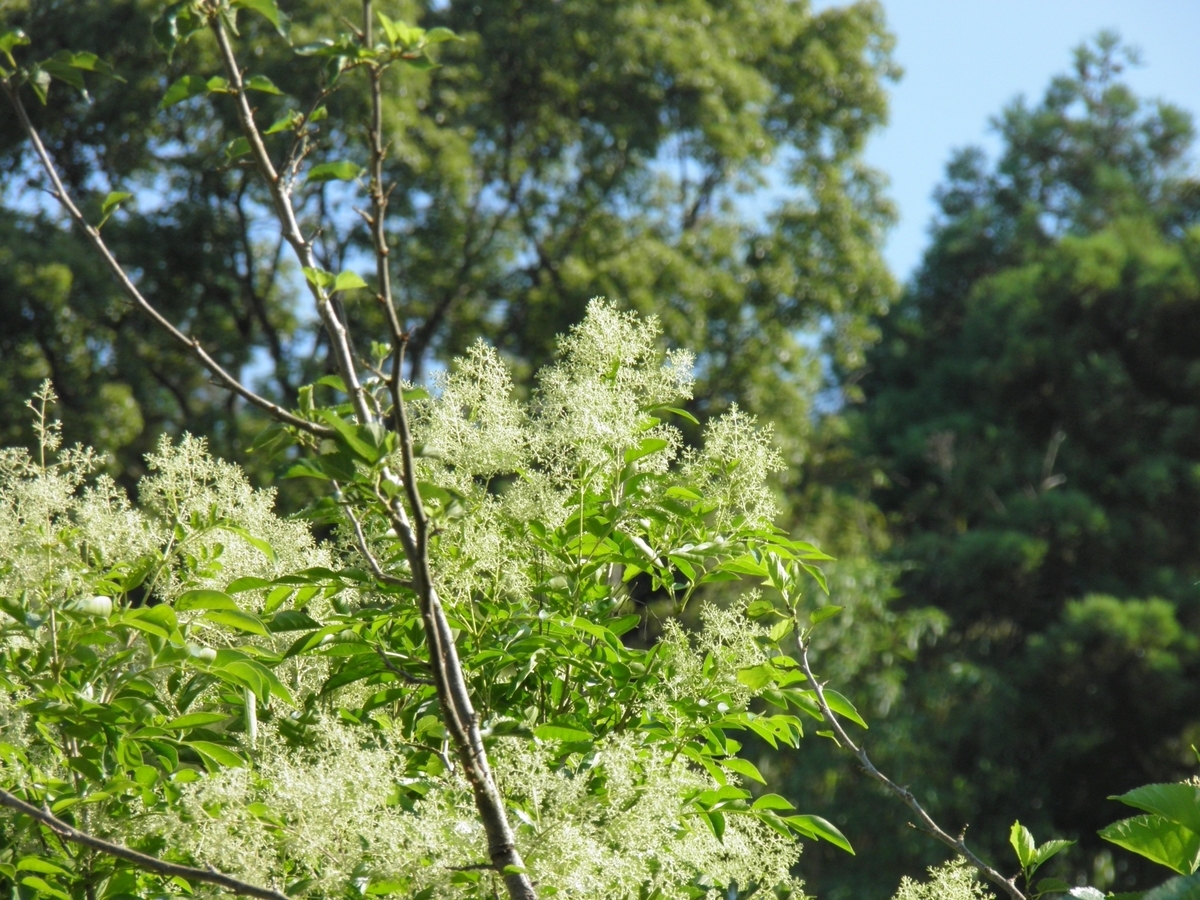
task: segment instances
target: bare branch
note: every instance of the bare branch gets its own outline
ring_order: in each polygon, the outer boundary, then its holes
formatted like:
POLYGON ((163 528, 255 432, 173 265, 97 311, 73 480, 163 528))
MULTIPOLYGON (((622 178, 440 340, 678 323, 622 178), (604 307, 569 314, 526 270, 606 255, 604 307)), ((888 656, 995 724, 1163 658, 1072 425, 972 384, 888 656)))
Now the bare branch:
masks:
POLYGON ((0 83, 53 188, 51 193, 81 230, 112 272, 122 290, 130 300, 207 368, 218 382, 281 422, 319 436, 331 436, 334 432, 328 427, 307 421, 249 389, 237 378, 227 371, 193 338, 181 331, 145 298, 124 270, 101 236, 99 230, 89 224, 70 196, 58 174, 56 166, 46 150, 21 101, 17 89, 8 78, 0 78, 0 83))
POLYGON ((944 831, 923 808, 909 789, 898 785, 875 767, 864 749, 853 742, 826 701, 823 684, 816 679, 812 672, 808 658, 808 643, 801 638, 798 642, 803 670, 816 695, 820 710, 826 722, 834 732, 838 743, 856 756, 867 775, 881 784, 891 793, 902 801, 917 817, 923 830, 958 854, 990 881, 1003 890, 1013 900, 1026 900, 1025 896, 1017 887, 1014 879, 1006 879, 1003 875, 980 859, 965 843, 963 834, 956 838, 944 831))
MULTIPOLYGON (((283 180, 274 167, 248 101, 242 72, 238 64, 220 15, 210 17, 210 27, 216 39, 227 77, 234 96, 238 119, 260 173, 267 184, 284 237, 292 247, 302 267, 318 269, 311 244, 302 234, 290 195, 283 180)), ((322 287, 309 280, 309 287, 330 343, 338 368, 362 424, 375 421, 364 398, 364 391, 357 375, 346 327, 334 308, 331 295, 322 287)))
POLYGON ((223 888, 237 895, 255 897, 261 900, 289 900, 286 895, 278 891, 246 883, 210 868, 203 869, 171 863, 115 843, 110 842, 79 830, 53 815, 48 809, 37 807, 0 788, 0 804, 29 816, 44 825, 64 840, 131 862, 145 870, 169 877, 177 877, 212 884, 223 888))

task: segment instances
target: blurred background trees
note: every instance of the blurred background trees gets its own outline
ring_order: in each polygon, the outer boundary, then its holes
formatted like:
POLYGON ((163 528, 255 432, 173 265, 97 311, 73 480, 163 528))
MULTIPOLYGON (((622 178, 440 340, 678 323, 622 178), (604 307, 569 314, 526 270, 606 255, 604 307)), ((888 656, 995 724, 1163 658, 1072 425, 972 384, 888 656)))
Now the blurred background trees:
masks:
MULTIPOLYGON (((996 120, 1004 150, 996 162, 971 149, 951 160, 925 261, 900 295, 879 254, 892 213, 880 175, 862 164, 863 142, 886 121, 886 84, 898 75, 881 7, 867 2, 813 11, 806 2, 620 2, 503 0, 396 4, 393 17, 452 28, 467 40, 439 47, 439 68, 390 74, 386 100, 394 278, 411 314, 414 377, 428 376, 482 335, 528 375, 597 294, 661 318, 669 343, 701 349, 694 413, 703 420, 735 403, 773 423, 790 468, 780 481, 788 528, 839 555, 830 586, 847 613, 829 630, 821 667, 870 711, 872 755, 949 823, 971 822, 971 836, 999 859, 1013 817, 1038 834, 1082 839, 1068 873, 1109 871, 1094 830, 1112 820, 1105 795, 1189 772, 1200 733, 1196 701, 1200 381, 1200 188, 1188 166, 1193 126, 1182 110, 1138 99, 1122 81, 1123 49, 1109 37, 1083 49, 1038 105, 1013 104, 996 120)), ((99 52, 127 81, 95 83, 90 104, 60 89, 34 115, 71 187, 98 202, 109 189, 135 194, 104 232, 156 303, 270 395, 287 402, 328 367, 296 270, 260 227, 266 200, 235 154, 228 106, 196 97, 146 118, 167 91, 153 30, 159 0, 0 0, 7 25, 25 28, 44 57, 60 47, 99 52)), ((0 436, 7 445, 25 440, 19 407, 47 375, 56 381, 73 439, 109 452, 113 472, 130 487, 160 433, 191 430, 268 482, 273 471, 245 453, 265 424, 138 318, 45 199, 13 120, 0 119, 5 223, 0 239, 0 436)), ((890 896, 902 874, 919 874, 939 853, 818 737, 793 756, 763 756, 763 766, 784 767, 806 808, 826 802, 860 853, 854 860, 811 848, 801 863, 811 891, 827 898, 890 896)), ((243 22, 255 63, 282 92, 255 94, 263 121, 324 104, 340 113, 325 121, 365 120, 369 98, 352 77, 327 96, 320 64, 302 66, 257 16, 243 22)), ((337 180, 301 186, 303 211, 332 211, 339 226, 317 235, 325 269, 355 268, 369 240, 337 180)), ((287 2, 294 44, 361 14, 354 0, 287 2)), ((174 75, 218 73, 213 47, 202 36, 173 57, 174 75)), ((343 159, 355 152, 349 135, 328 128, 312 142, 313 159, 343 159)), ((369 335, 375 311, 366 302, 347 311, 369 335)))
MULTIPOLYGON (((887 518, 891 559, 903 564, 900 608, 931 603, 946 614, 950 628, 908 671, 906 694, 876 741, 875 752, 950 821, 971 822, 971 834, 999 857, 1007 836, 1001 823, 1018 818, 1036 833, 1079 839, 1069 880, 1082 871, 1105 887, 1128 888, 1095 833, 1112 813, 1102 799, 1148 781, 1173 780, 1194 771, 1200 726, 1197 641, 1200 559, 1200 187, 1187 165, 1193 124, 1180 109, 1139 99, 1121 80, 1126 54, 1114 37, 1105 36, 1076 52, 1074 70, 1054 81, 1039 104, 1013 103, 996 121, 1004 151, 993 164, 979 150, 966 150, 950 161, 929 249, 913 281, 885 320, 861 382, 866 402, 852 414, 852 457, 875 478, 871 498, 887 518)), ((862 816, 882 852, 914 860, 929 849, 894 810, 862 816)), ((836 896, 881 895, 889 882, 831 859, 836 896)), ((842 770, 834 770, 829 796, 863 790, 842 770)))

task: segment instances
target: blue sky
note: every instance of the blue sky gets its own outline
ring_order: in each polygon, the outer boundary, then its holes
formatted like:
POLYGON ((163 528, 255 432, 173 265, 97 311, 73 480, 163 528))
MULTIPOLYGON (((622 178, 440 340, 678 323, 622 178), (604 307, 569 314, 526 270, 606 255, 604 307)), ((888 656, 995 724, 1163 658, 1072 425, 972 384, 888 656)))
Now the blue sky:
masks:
MULTIPOLYGON (((1069 69, 1072 48, 1103 29, 1112 29, 1141 50, 1143 65, 1129 73, 1129 80, 1140 95, 1162 98, 1200 116, 1200 0, 882 0, 891 30, 897 37, 895 56, 906 72, 902 80, 891 88, 891 122, 868 146, 867 161, 891 177, 890 194, 899 207, 900 221, 889 236, 885 255, 895 274, 905 280, 913 270, 927 241, 927 228, 934 211, 931 197, 953 148, 979 144, 994 155, 999 145, 987 123, 1019 93, 1038 101, 1053 76, 1069 69)), ((818 9, 833 5, 831 1, 814 3, 818 9)))

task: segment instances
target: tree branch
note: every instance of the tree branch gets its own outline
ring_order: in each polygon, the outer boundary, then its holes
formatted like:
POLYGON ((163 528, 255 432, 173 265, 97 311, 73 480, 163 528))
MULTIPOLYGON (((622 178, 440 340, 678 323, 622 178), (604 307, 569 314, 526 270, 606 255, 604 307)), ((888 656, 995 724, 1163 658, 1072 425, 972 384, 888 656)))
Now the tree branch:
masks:
POLYGON ((1006 879, 1003 875, 980 859, 966 844, 962 836, 955 838, 943 830, 924 809, 909 790, 898 785, 875 767, 864 749, 852 741, 827 703, 824 692, 824 686, 813 675, 808 659, 808 644, 801 637, 798 641, 802 668, 817 697, 819 708, 826 722, 834 732, 838 743, 855 755, 866 774, 881 784, 891 793, 903 802, 917 817, 923 830, 958 854, 983 875, 1001 889, 1013 900, 1026 900, 1025 896, 1017 887, 1014 879, 1006 879))
MULTIPOLYGON (((260 173, 267 184, 284 237, 292 247, 302 268, 318 269, 312 247, 302 233, 289 192, 271 160, 247 99, 243 76, 220 15, 215 14, 210 17, 210 27, 216 39, 226 74, 234 96, 237 114, 243 135, 247 140, 260 173)), ((334 309, 331 294, 310 280, 308 284, 324 327, 330 339, 332 351, 356 412, 363 424, 373 421, 357 374, 346 328, 334 309)))
POLYGON ((110 842, 79 830, 53 815, 48 809, 41 809, 0 788, 0 805, 8 807, 24 814, 43 824, 62 839, 133 863, 143 869, 168 877, 177 877, 212 884, 223 888, 237 895, 254 897, 263 900, 291 900, 278 891, 246 883, 210 868, 202 869, 168 862, 115 843, 110 842))
POLYGON ((226 370, 200 345, 199 341, 182 332, 142 295, 103 240, 98 229, 89 224, 68 193, 36 129, 30 120, 15 86, 6 78, 0 78, 0 83, 53 188, 51 192, 104 261, 129 299, 206 367, 219 383, 282 422, 313 434, 325 437, 334 434, 332 428, 307 421, 254 392, 226 370))

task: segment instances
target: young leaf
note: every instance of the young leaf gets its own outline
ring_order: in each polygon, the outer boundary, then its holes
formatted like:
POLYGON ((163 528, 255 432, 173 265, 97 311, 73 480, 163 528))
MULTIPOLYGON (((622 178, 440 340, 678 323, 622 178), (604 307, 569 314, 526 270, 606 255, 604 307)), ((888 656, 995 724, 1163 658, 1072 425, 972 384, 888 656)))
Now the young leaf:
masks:
POLYGON ((248 9, 258 13, 269 21, 281 36, 286 37, 288 30, 288 19, 278 8, 275 0, 232 0, 231 5, 234 8, 248 9))
POLYGON ((306 181, 318 183, 333 180, 351 181, 360 176, 363 170, 359 165, 346 160, 315 165, 309 172, 306 181))
POLYGON ((0 51, 11 66, 15 67, 16 63, 11 53, 14 48, 18 46, 28 46, 31 42, 27 35, 20 29, 12 29, 0 34, 0 51))
POLYGON ((96 228, 101 228, 107 221, 120 205, 124 201, 132 197, 133 193, 118 191, 114 191, 107 194, 105 199, 102 204, 102 217, 96 228))
POLYGON ((834 826, 826 820, 820 817, 810 815, 786 816, 785 821, 801 832, 827 841, 855 856, 855 852, 845 836, 834 826))
MULTIPOLYGON (((465 40, 449 29, 444 27, 436 27, 426 32, 424 36, 424 43, 432 45, 450 41, 460 41, 465 40)), ((670 410, 674 412, 679 412, 683 415, 687 416, 689 414, 676 410, 670 410)))
POLYGON ((1017 821, 1012 826, 1010 833, 1010 843, 1013 847, 1022 868, 1027 868, 1034 863, 1036 855, 1036 842, 1031 832, 1017 821))
POLYGON ((827 605, 819 608, 810 613, 810 622, 815 625, 835 616, 842 611, 843 607, 835 605, 827 605))
POLYGON ((198 95, 206 94, 209 90, 208 81, 201 76, 191 75, 185 75, 173 83, 168 89, 159 105, 159 109, 165 109, 198 95))
POLYGON ((350 271, 345 271, 337 274, 333 287, 333 292, 356 289, 366 288, 367 284, 357 273, 350 271))
POLYGON ((307 281, 315 287, 322 289, 326 289, 332 286, 336 280, 335 276, 331 273, 321 269, 309 267, 303 267, 302 271, 307 281))
POLYGON ((245 81, 245 89, 282 96, 283 92, 265 75, 254 75, 245 81))
POLYGON ((1074 845, 1075 841, 1065 840, 1051 840, 1037 848, 1036 854, 1034 860, 1035 868, 1041 865, 1063 850, 1074 845))

